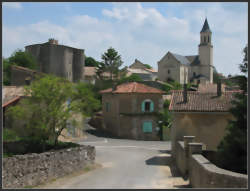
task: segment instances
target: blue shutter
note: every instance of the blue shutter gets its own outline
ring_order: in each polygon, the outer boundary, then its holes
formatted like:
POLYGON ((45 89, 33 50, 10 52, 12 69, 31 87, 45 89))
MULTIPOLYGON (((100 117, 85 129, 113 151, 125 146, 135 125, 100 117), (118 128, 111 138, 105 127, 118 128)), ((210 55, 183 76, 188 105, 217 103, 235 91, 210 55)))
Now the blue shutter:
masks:
POLYGON ((145 112, 145 102, 143 100, 141 107, 142 112, 145 112))
POLYGON ((152 122, 144 122, 143 125, 143 132, 146 133, 151 133, 152 131, 152 122))
POLYGON ((154 104, 151 100, 150 107, 150 112, 153 112, 154 110, 154 104))

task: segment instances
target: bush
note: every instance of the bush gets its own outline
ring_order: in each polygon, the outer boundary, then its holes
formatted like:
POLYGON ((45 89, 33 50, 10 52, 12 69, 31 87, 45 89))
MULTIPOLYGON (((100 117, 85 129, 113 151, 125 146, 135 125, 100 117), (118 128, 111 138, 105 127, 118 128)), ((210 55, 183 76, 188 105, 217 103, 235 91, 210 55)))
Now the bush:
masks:
POLYGON ((4 128, 3 131, 3 141, 16 141, 20 140, 20 139, 16 132, 11 129, 4 128))

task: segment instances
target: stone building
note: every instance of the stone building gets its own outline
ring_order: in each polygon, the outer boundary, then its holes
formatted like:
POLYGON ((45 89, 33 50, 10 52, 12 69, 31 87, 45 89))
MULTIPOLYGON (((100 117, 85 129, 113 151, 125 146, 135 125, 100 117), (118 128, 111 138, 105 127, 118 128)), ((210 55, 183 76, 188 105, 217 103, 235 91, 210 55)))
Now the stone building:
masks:
POLYGON ((186 56, 181 55, 173 53, 169 51, 158 63, 158 79, 162 81, 174 80, 182 84, 190 82, 203 83, 213 83, 213 68, 214 70, 213 61, 213 52, 212 37, 212 33, 209 27, 207 19, 206 19, 202 29, 200 33, 200 43, 198 47, 198 55, 186 56))
POLYGON ((154 81, 157 77, 157 71, 152 68, 151 69, 147 68, 144 64, 137 59, 135 59, 135 62, 127 68, 127 76, 129 76, 133 74, 136 74, 141 77, 142 80, 147 81, 154 81))
POLYGON ((102 102, 103 124, 103 129, 113 135, 123 138, 143 140, 160 140, 161 135, 157 126, 158 119, 157 118, 157 113, 162 109, 163 105, 163 101, 162 96, 164 92, 158 89, 150 87, 140 83, 134 82, 120 84, 116 87, 107 89, 100 92, 102 95, 102 102))
POLYGON ((231 102, 234 97, 234 93, 237 93, 237 91, 221 91, 221 86, 219 85, 216 92, 197 91, 193 91, 181 90, 176 90, 172 91, 172 95, 171 102, 168 110, 172 113, 173 119, 171 130, 171 135, 172 149, 174 154, 175 147, 177 142, 183 140, 183 136, 195 136, 195 142, 202 142, 207 150, 214 151, 216 150, 218 145, 225 135, 226 131, 225 130, 228 124, 228 120, 232 120, 233 118, 232 114, 229 111, 232 106, 231 102))
POLYGON ((58 41, 53 39, 49 39, 49 41, 45 43, 41 44, 36 44, 30 45, 25 47, 25 51, 31 53, 36 59, 38 61, 39 71, 48 74, 53 74, 57 76, 65 78, 72 82, 83 81, 84 78, 83 73, 85 63, 85 59, 84 50, 58 44, 58 41))

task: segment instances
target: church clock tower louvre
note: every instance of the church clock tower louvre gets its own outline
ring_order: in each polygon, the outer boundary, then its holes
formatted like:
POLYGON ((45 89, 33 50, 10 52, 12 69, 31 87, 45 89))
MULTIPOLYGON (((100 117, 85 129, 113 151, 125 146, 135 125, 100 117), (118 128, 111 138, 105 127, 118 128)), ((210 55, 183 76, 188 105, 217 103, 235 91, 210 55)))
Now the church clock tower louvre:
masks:
POLYGON ((206 17, 204 24, 200 33, 200 38, 199 51, 200 69, 200 73, 208 78, 209 82, 212 83, 213 83, 213 52, 212 37, 212 33, 209 27, 209 25, 206 17))

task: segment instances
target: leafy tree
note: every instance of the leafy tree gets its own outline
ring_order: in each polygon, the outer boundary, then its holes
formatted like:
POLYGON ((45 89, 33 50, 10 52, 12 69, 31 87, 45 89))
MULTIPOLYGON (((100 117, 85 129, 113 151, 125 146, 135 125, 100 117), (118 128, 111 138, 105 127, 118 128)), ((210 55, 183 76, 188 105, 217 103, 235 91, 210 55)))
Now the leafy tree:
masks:
MULTIPOLYGON (((244 93, 239 93, 235 95, 235 99, 232 101, 233 107, 231 108, 231 112, 235 119, 230 121, 227 129, 227 134, 221 142, 218 147, 218 151, 217 160, 219 166, 226 169, 241 173, 247 173, 247 84, 247 76, 238 76, 239 78, 238 82, 242 89, 244 93)), ((240 66, 241 72, 247 74, 248 69, 248 64, 247 55, 247 45, 244 49, 244 57, 243 62, 240 66)))
POLYGON ((128 82, 141 82, 142 80, 140 76, 136 74, 133 74, 128 77, 124 77, 118 81, 118 84, 120 84, 128 82))
POLYGON ((86 57, 85 62, 85 66, 92 67, 99 67, 97 66, 101 63, 97 61, 93 58, 91 57, 90 57, 86 57))
POLYGON ((97 70, 97 73, 99 77, 101 73, 106 71, 110 72, 110 78, 112 81, 114 76, 116 76, 117 78, 119 71, 119 67, 122 65, 123 61, 122 62, 121 57, 118 53, 114 48, 110 47, 102 56, 102 60, 103 60, 100 64, 100 65, 97 70))
POLYGON ((8 58, 3 59, 3 79, 4 85, 10 85, 11 73, 11 66, 14 65, 20 66, 36 70, 38 66, 37 62, 34 57, 30 54, 26 52, 21 50, 22 49, 18 49, 8 58))
POLYGON ((148 64, 142 64, 148 69, 152 69, 152 67, 148 64))
POLYGON ((172 117, 170 111, 169 113, 169 109, 170 101, 169 100, 165 100, 163 107, 163 111, 160 112, 158 118, 158 125, 160 128, 159 134, 160 132, 161 136, 163 132, 163 128, 171 128, 172 122, 172 117))
POLYGON ((95 91, 95 89, 93 86, 93 85, 81 82, 75 85, 75 90, 73 94, 72 100, 76 101, 78 104, 78 108, 79 110, 83 115, 90 116, 95 112, 100 110, 101 109, 101 105, 99 99, 98 101, 98 96, 95 91))
POLYGON ((21 100, 20 104, 10 108, 7 112, 14 120, 19 122, 24 122, 25 126, 21 130, 20 128, 16 129, 21 137, 25 139, 30 139, 40 141, 45 145, 46 140, 52 139, 56 147, 58 142, 58 138, 62 131, 67 126, 67 122, 71 119, 74 112, 78 108, 78 103, 73 101, 67 103, 68 100, 72 98, 73 87, 70 82, 63 78, 55 77, 51 75, 45 75, 45 76, 32 82, 31 86, 25 86, 25 93, 27 96, 27 98, 21 100))

